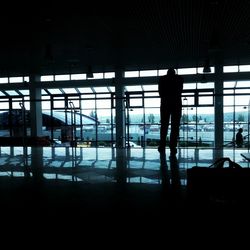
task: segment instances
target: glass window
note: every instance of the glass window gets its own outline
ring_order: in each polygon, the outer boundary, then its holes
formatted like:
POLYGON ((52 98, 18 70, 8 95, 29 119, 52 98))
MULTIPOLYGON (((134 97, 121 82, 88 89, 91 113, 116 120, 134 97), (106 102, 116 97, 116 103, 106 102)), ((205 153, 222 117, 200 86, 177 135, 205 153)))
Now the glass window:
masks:
POLYGON ((110 94, 108 93, 106 94, 96 94, 96 98, 110 98, 110 94))
POLYGON ((157 76, 157 70, 144 70, 140 71, 140 77, 144 77, 157 76))
POLYGON ((95 100, 82 100, 81 103, 83 105, 81 105, 83 109, 91 109, 95 108, 95 100))
POLYGON ((158 91, 158 85, 157 84, 155 85, 143 85, 143 89, 146 91, 158 91))
POLYGON ((1 110, 5 109, 9 109, 9 102, 8 101, 0 100, 0 108, 1 110))
POLYGON ((158 74, 159 76, 166 75, 168 70, 166 69, 162 69, 158 71, 158 74))
POLYGON ((250 72, 250 65, 240 65, 239 67, 239 71, 242 72, 250 72))
POLYGON ((182 101, 183 106, 187 106, 192 105, 190 106, 194 105, 194 97, 190 96, 183 96, 182 101))
POLYGON ((237 65, 233 65, 235 66, 223 66, 223 72, 226 73, 238 72, 239 69, 237 65))
POLYGON ((104 74, 102 73, 94 73, 93 75, 93 79, 103 79, 104 78, 104 74))
POLYGON ((42 109, 51 109, 51 105, 50 107, 51 102, 49 101, 42 101, 42 109))
POLYGON ((56 108, 65 108, 65 101, 63 100, 54 100, 53 103, 53 107, 56 108))
POLYGON ((28 76, 25 76, 24 79, 24 81, 29 82, 30 82, 30 80, 28 76))
POLYGON ((86 74, 72 74, 71 76, 71 80, 85 80, 86 78, 86 74))
POLYGON ((137 98, 130 98, 129 102, 130 100, 130 107, 142 107, 143 105, 143 101, 141 97, 137 98))
POLYGON ((63 88, 62 90, 67 94, 77 93, 76 89, 74 88, 63 88))
POLYGON ((234 104, 234 96, 225 96, 223 97, 224 103, 225 106, 231 105, 230 106, 234 104))
POLYGON ((126 86, 125 89, 129 92, 138 91, 142 91, 142 89, 141 85, 138 85, 134 86, 126 86))
POLYGON ((139 77, 139 71, 127 71, 124 73, 124 77, 126 78, 133 77, 139 77))
POLYGON ((52 75, 44 75, 46 76, 41 76, 41 82, 54 81, 54 76, 52 75))
POLYGON ((179 75, 183 75, 196 74, 196 68, 180 68, 179 70, 178 68, 178 73, 179 75))
POLYGON ((54 95, 55 94, 62 94, 61 90, 59 89, 47 89, 49 93, 54 95))
POLYGON ((248 105, 250 97, 249 99, 249 95, 238 95, 240 96, 235 96, 235 105, 248 105))
POLYGON ((104 93, 102 92, 106 93, 104 92, 109 92, 108 88, 106 87, 95 87, 93 88, 96 93, 104 93))
POLYGON ((225 94, 233 94, 234 92, 234 90, 232 89, 227 89, 222 92, 225 94))
POLYGON ((197 89, 214 89, 214 82, 208 82, 206 83, 197 83, 197 89))
POLYGON ((226 88, 234 88, 236 85, 236 81, 232 81, 228 82, 224 82, 223 84, 225 89, 226 88))
POLYGON ((240 94, 249 93, 250 95, 250 90, 248 89, 237 89, 236 88, 235 93, 240 94))
POLYGON ((10 77, 9 80, 10 83, 18 83, 23 82, 23 77, 10 77))
POLYGON ((145 98, 144 101, 144 106, 147 107, 160 107, 160 98, 145 98))
POLYGON ((159 97, 159 96, 158 92, 144 92, 144 97, 153 97, 151 96, 159 97))
POLYGON ((5 92, 11 96, 18 95, 20 95, 14 90, 6 90, 5 92))
POLYGON ((111 79, 115 77, 115 72, 105 72, 104 74, 104 78, 107 79, 111 79))
POLYGON ((184 90, 189 89, 196 89, 196 83, 184 83, 183 88, 184 90))
POLYGON ((200 96, 198 99, 199 105, 212 105, 213 103, 213 96, 200 96))
POLYGON ((29 90, 19 90, 20 93, 24 95, 29 95, 29 90))
POLYGON ((70 80, 70 75, 55 75, 55 81, 66 81, 70 80))
POLYGON ((8 83, 8 77, 1 77, 0 80, 0 84, 3 83, 8 83))
POLYGON ((99 99, 101 100, 97 100, 97 108, 101 109, 104 108, 104 109, 107 108, 111 108, 111 101, 107 99, 106 100, 104 99, 99 99))
POLYGON ((93 93, 93 91, 90 87, 86 87, 84 88, 76 88, 78 89, 80 93, 84 94, 85 93, 93 93))
POLYGON ((238 81, 236 85, 237 88, 250 88, 250 81, 238 81))
POLYGON ((110 91, 114 93, 115 91, 115 87, 112 87, 110 86, 108 87, 110 91))
POLYGON ((80 103, 79 99, 75 100, 76 99, 69 98, 68 101, 68 108, 80 108, 80 103))

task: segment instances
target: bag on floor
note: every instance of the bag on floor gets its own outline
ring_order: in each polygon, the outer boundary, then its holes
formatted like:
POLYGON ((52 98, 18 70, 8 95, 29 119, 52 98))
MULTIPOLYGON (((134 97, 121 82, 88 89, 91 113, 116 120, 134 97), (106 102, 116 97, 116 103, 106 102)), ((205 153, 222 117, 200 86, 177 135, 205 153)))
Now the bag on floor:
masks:
POLYGON ((229 158, 221 158, 217 160, 211 165, 207 167, 203 167, 195 166, 190 169, 187 169, 187 189, 189 197, 196 200, 215 201, 233 201, 250 199, 250 168, 243 168, 238 164, 234 162, 229 158))

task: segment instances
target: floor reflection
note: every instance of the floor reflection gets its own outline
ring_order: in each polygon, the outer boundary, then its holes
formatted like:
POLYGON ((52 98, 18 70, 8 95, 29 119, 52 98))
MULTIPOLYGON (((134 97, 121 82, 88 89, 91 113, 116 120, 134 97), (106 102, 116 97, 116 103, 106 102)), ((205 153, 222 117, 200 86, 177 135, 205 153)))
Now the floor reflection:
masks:
POLYGON ((100 148, 46 147, 40 148, 38 147, 0 147, 0 176, 23 177, 41 179, 57 179, 77 182, 94 183, 101 183, 106 182, 111 183, 115 182, 120 183, 136 183, 157 185, 161 184, 177 192, 181 187, 186 185, 186 170, 194 166, 209 166, 213 161, 219 157, 228 157, 239 164, 243 167, 249 167, 249 162, 240 154, 248 152, 246 149, 226 149, 221 151, 210 149, 188 148, 190 149, 182 148, 178 150, 177 157, 170 157, 168 150, 163 154, 159 154, 157 149, 143 149, 139 148, 131 149, 100 148))

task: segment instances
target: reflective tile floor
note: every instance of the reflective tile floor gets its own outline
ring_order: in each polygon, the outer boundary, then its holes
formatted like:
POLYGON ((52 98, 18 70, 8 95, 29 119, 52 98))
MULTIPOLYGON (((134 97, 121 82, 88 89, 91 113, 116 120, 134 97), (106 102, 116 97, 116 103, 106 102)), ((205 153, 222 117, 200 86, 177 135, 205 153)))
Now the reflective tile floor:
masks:
MULTIPOLYGON (((117 177, 128 183, 153 184, 157 185, 162 183, 161 172, 161 166, 165 165, 170 175, 171 173, 171 159, 167 148, 165 159, 161 159, 159 152, 155 149, 139 149, 135 148, 129 149, 101 148, 83 148, 61 147, 26 148, 22 147, 0 147, 0 176, 19 177, 36 176, 48 180, 61 180, 88 183, 100 183, 117 182, 117 177), (117 176, 118 172, 123 175, 117 176)), ((176 157, 175 164, 179 171, 181 185, 186 186, 186 170, 194 166, 208 167, 216 160, 221 157, 228 157, 245 168, 250 166, 250 162, 241 155, 250 151, 247 149, 228 149, 220 150, 196 148, 179 148, 176 157)))
POLYGON ((165 155, 160 155, 157 149, 143 149, 137 148, 127 149, 105 148, 35 147, 31 148, 15 147, 0 147, 0 200, 1 212, 9 218, 20 218, 20 213, 26 218, 37 218, 42 224, 44 221, 71 222, 85 223, 90 220, 92 226, 94 221, 102 222, 105 226, 110 225, 123 224, 131 227, 136 221, 144 224, 161 222, 164 223, 169 222, 173 217, 176 224, 176 213, 178 221, 193 218, 192 213, 196 212, 196 218, 209 221, 208 217, 204 217, 204 211, 209 214, 213 211, 222 211, 239 208, 242 215, 244 210, 248 210, 250 206, 236 204, 234 200, 226 201, 222 199, 207 203, 191 201, 187 192, 187 170, 194 166, 207 167, 220 157, 228 157, 233 161, 239 164, 244 168, 250 168, 250 163, 241 154, 249 153, 249 149, 228 149, 220 150, 196 148, 179 148, 175 159, 170 157, 168 148, 165 155))

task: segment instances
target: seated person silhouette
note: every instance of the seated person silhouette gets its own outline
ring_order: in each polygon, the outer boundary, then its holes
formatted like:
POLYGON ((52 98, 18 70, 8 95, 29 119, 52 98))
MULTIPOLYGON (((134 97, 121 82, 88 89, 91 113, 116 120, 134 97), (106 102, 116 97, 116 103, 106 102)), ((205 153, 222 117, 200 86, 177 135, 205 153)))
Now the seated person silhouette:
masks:
POLYGON ((242 134, 243 130, 242 128, 239 128, 237 133, 236 136, 236 141, 235 139, 236 146, 240 148, 240 147, 244 147, 243 146, 244 139, 242 134))

